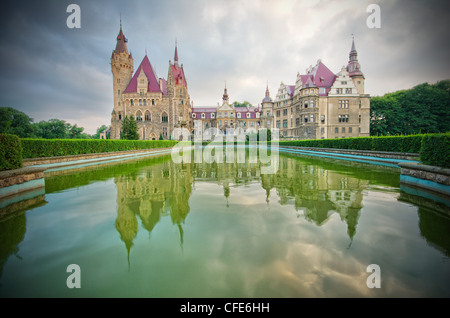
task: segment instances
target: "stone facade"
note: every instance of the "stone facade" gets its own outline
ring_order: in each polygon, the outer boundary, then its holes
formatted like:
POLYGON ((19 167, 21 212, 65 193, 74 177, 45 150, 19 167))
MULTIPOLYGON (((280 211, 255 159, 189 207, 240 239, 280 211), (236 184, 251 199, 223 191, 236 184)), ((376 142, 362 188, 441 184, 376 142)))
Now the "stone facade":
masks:
MULTIPOLYGON (((347 67, 343 67, 339 73, 334 74, 318 59, 316 66, 310 66, 304 75, 297 74, 295 85, 287 85, 281 82, 275 100, 272 104, 272 112, 274 118, 272 127, 280 129, 280 136, 296 139, 320 139, 369 136, 370 114, 370 96, 364 93, 364 77, 357 59, 357 53, 353 40, 347 67)), ((263 107, 270 109, 270 101, 263 101, 263 107)))
POLYGON ((127 40, 120 25, 120 29, 117 39, 116 47, 111 56, 111 69, 113 76, 113 109, 111 117, 110 139, 120 139, 122 123, 125 116, 133 116, 138 124, 139 139, 144 140, 169 139, 175 127, 191 127, 191 107, 186 78, 184 73, 183 64, 179 65, 177 45, 175 45, 174 63, 169 61, 167 80, 163 78, 159 79, 146 54, 133 76, 133 58, 127 47, 127 40))

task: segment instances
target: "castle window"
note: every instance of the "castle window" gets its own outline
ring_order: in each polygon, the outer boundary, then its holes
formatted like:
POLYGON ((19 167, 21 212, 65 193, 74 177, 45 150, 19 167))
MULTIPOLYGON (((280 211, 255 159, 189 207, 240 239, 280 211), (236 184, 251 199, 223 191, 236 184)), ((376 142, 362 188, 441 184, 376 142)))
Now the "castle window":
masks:
POLYGON ((345 133, 345 127, 342 127, 342 133, 345 133))
POLYGON ((352 133, 352 127, 349 127, 349 133, 352 133))
POLYGON ((143 100, 144 106, 147 106, 147 100, 145 99, 143 100))
POLYGON ((151 116, 149 111, 146 111, 145 114, 145 121, 151 121, 151 116))
POLYGON ((358 120, 360 124, 361 122, 361 115, 359 115, 359 119, 358 120))
POLYGON ((305 101, 304 104, 304 108, 308 108, 308 101, 305 101))
POLYGON ((350 88, 346 88, 346 94, 351 94, 352 93, 352 89, 350 88))
POLYGON ((152 99, 152 105, 155 105, 155 101, 156 100, 152 99))
POLYGON ((247 112, 246 117, 249 118, 250 118, 251 114, 250 112, 247 112))
POLYGON ((309 101, 311 102, 311 108, 315 107, 314 106, 314 100, 309 101))
POLYGON ((162 115, 162 123, 168 123, 168 117, 167 113, 164 112, 162 115))
POLYGON ((133 106, 134 106, 134 100, 132 100, 134 99, 130 100, 130 105, 133 106))
POLYGON ((119 120, 123 119, 122 118, 122 115, 120 111, 118 115, 119 120))
POLYGON ((139 99, 139 106, 142 106, 143 104, 142 99, 139 99))
POLYGON ((141 111, 138 111, 136 114, 136 120, 138 121, 142 121, 142 115, 141 111))
POLYGON ((312 113, 310 116, 310 122, 314 122, 314 116, 312 113))
POLYGON ((339 132, 339 128, 337 126, 335 129, 335 133, 338 133, 339 132))
POLYGON ((211 118, 215 118, 215 113, 211 113, 211 118))
POLYGON ((276 123, 276 128, 280 128, 280 120, 277 120, 276 123))
POLYGON ((120 95, 120 88, 118 91, 118 95, 120 95))
POLYGON ((144 79, 140 79, 140 84, 144 84, 145 82, 145 80, 144 79))
POLYGON ((321 134, 324 134, 325 130, 323 126, 321 129, 321 134))
POLYGON ((237 118, 241 118, 241 113, 239 113, 241 112, 237 113, 237 118))
POLYGON ((325 115, 321 115, 321 123, 325 123, 325 115))
POLYGON ((288 110, 287 109, 283 109, 283 114, 285 117, 288 113, 288 110))
POLYGON ((192 118, 196 118, 196 113, 192 113, 192 118))
POLYGON ((277 110, 276 112, 276 116, 279 117, 280 117, 280 110, 277 110))
POLYGON ((304 118, 304 122, 307 123, 308 122, 308 118, 306 115, 304 118))
POLYGON ((296 126, 300 125, 300 118, 296 118, 296 126))
POLYGON ((343 85, 347 85, 347 81, 341 81, 342 86, 343 85))
POLYGON ((259 118, 260 117, 260 113, 258 111, 256 114, 256 118, 259 118))
POLYGON ((202 119, 206 118, 205 117, 205 113, 202 113, 201 116, 202 119))

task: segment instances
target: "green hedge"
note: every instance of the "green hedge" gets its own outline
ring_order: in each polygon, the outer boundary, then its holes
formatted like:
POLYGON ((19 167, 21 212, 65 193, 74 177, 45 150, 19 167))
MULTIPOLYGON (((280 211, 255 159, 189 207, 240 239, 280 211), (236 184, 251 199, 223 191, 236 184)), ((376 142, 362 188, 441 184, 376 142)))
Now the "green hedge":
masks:
POLYGON ((15 169, 22 167, 22 150, 21 143, 19 137, 15 135, 5 134, 0 134, 0 171, 4 170, 8 170, 15 169))
POLYGON ((429 165, 438 166, 446 168, 450 168, 450 133, 445 133, 443 134, 435 134, 425 135, 423 138, 422 145, 420 151, 420 158, 422 163, 429 165))
POLYGON ((301 140, 285 141, 279 141, 280 146, 316 147, 321 148, 349 149, 358 150, 366 150, 381 151, 396 152, 419 153, 422 139, 424 135, 399 136, 359 137, 350 138, 328 139, 301 140))
POLYGON ((24 138, 21 139, 23 150, 23 158, 52 157, 85 154, 110 152, 121 151, 172 147, 179 141, 165 140, 115 140, 93 139, 38 139, 24 138))

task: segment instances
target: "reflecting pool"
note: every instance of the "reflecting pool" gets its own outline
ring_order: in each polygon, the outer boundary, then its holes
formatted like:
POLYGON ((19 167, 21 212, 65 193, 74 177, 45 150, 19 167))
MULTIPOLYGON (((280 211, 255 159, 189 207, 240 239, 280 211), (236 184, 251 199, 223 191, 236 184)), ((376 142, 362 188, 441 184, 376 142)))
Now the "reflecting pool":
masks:
POLYGON ((278 173, 262 174, 259 164, 243 163, 206 163, 176 164, 167 156, 47 173, 45 192, 7 207, 0 222, 0 297, 317 297, 450 297, 450 230, 449 205, 421 198, 399 186, 399 169, 280 153, 278 173), (70 274, 66 270, 69 264, 79 264, 81 288, 68 289, 66 282, 70 274), (379 264, 381 288, 367 288, 367 279, 371 274, 366 270, 369 264, 379 264))

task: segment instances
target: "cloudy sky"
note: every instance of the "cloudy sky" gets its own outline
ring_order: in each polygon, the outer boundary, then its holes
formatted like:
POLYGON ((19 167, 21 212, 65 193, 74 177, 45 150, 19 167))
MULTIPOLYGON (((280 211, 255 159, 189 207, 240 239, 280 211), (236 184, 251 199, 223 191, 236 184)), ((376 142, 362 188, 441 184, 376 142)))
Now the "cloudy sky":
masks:
POLYGON ((388 0, 236 0, 98 1, 72 0, 68 1, 40 0, 36 1, 8 1, 0 11, 1 40, 0 49, 0 106, 10 106, 27 113, 35 122, 56 118, 84 127, 86 132, 92 133, 103 124, 109 124, 113 99, 110 57, 115 45, 121 14, 124 34, 129 39, 128 48, 133 53, 135 70, 139 65, 146 52, 159 77, 167 78, 169 60, 173 60, 175 38, 178 42, 179 61, 183 63, 188 82, 190 96, 196 106, 213 106, 221 101, 225 80, 231 101, 248 101, 256 105, 263 99, 267 82, 273 98, 282 80, 285 84, 294 84, 297 72, 303 73, 320 58, 335 74, 347 63, 353 33, 360 64, 366 79, 366 92, 373 96, 411 87, 424 82, 434 83, 439 80, 450 78, 450 35, 450 1, 388 0), (65 23, 69 14, 65 11, 70 3, 77 3, 81 9, 81 28, 69 29, 65 23), (366 10, 372 2, 380 6, 381 28, 369 28, 366 21, 372 13, 366 10))

